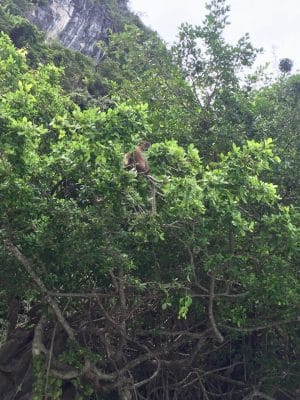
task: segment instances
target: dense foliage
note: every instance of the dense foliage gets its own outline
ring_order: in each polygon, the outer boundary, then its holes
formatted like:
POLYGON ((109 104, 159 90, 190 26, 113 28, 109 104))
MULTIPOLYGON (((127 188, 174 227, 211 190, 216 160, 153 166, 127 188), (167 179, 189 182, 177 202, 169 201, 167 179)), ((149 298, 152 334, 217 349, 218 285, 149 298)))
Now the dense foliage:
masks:
MULTIPOLYGON (((8 34, 17 48, 26 48, 28 65, 35 68, 41 63, 51 63, 58 67, 63 68, 64 72, 61 78, 61 82, 62 88, 72 95, 72 100, 82 107, 87 107, 90 105, 106 104, 107 87, 105 72, 103 76, 99 67, 93 59, 85 56, 78 52, 74 52, 62 47, 56 42, 46 43, 44 33, 38 31, 38 29, 23 16, 33 5, 47 3, 49 0, 2 0, 0 6, 0 30, 8 34)), ((112 32, 121 31, 126 25, 130 24, 138 27, 143 30, 145 35, 152 34, 150 30, 146 28, 138 17, 123 6, 128 2, 125 0, 90 0, 103 3, 112 23, 112 32)), ((103 47, 106 43, 99 43, 99 47, 103 47)))
MULTIPOLYGON (((246 75, 257 54, 246 35, 235 45, 228 45, 222 38, 229 14, 224 0, 212 0, 208 5, 208 14, 202 26, 182 25, 178 42, 170 53, 156 35, 131 26, 111 35, 104 62, 95 67, 105 87, 105 98, 95 92, 84 104, 74 100, 77 85, 65 85, 74 76, 53 63, 33 63, 30 55, 37 42, 26 50, 2 32, 0 39, 0 322, 2 347, 0 351, 0 385, 17 400, 32 392, 32 399, 223 399, 233 400, 258 398, 287 400, 296 398, 300 371, 296 354, 299 347, 299 181, 299 136, 300 76, 286 73, 267 86, 258 83, 259 74, 246 75), (147 155, 152 178, 123 169, 123 156, 145 138, 153 143, 147 155), (9 370, 17 372, 15 384, 4 374, 9 370)), ((85 57, 68 52, 86 66, 92 64, 85 57)))

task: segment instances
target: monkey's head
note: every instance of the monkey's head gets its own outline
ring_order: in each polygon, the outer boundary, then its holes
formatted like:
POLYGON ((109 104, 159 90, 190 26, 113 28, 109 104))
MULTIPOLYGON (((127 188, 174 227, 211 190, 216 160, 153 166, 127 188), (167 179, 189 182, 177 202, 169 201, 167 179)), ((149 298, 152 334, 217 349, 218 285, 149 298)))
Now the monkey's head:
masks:
POLYGON ((147 141, 143 141, 139 143, 139 148, 143 151, 145 151, 149 149, 151 145, 151 143, 147 141))

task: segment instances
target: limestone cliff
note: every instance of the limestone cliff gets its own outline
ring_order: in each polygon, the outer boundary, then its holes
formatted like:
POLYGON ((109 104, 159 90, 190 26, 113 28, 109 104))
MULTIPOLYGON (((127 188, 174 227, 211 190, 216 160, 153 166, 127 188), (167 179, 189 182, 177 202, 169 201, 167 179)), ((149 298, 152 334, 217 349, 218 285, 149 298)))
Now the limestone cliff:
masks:
POLYGON ((118 29, 118 18, 129 14, 127 7, 127 0, 48 0, 44 5, 35 5, 25 12, 25 16, 39 28, 45 32, 48 40, 57 40, 65 47, 76 50, 100 60, 102 56, 102 52, 96 42, 108 40, 107 39, 109 29, 114 31, 118 29))

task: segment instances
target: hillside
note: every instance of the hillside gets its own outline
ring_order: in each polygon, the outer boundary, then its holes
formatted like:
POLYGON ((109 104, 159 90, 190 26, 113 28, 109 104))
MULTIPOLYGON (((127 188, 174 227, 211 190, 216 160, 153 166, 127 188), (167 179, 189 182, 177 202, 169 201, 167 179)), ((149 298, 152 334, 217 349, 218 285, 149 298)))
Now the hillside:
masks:
POLYGON ((108 34, 110 30, 114 32, 121 30, 125 23, 138 22, 141 24, 135 16, 128 11, 127 4, 127 0, 104 1, 84 0, 50 0, 41 4, 37 4, 29 8, 24 14, 28 19, 40 29, 45 32, 47 41, 59 41, 64 47, 81 52, 98 60, 104 56, 99 43, 102 41, 107 42, 108 38, 108 34))
POLYGON ((102 0, 77 0, 55 1, 3 0, 0 6, 0 29, 11 37, 15 46, 19 48, 26 48, 28 62, 34 67, 41 63, 53 62, 57 67, 63 67, 65 72, 62 80, 62 84, 66 91, 73 94, 73 99, 82 106, 97 103, 100 97, 107 93, 107 86, 105 80, 98 67, 98 62, 103 56, 108 40, 108 32, 119 32, 123 30, 126 24, 132 24, 146 32, 150 32, 143 24, 138 17, 130 12, 127 7, 127 0, 112 0, 108 1, 102 0))

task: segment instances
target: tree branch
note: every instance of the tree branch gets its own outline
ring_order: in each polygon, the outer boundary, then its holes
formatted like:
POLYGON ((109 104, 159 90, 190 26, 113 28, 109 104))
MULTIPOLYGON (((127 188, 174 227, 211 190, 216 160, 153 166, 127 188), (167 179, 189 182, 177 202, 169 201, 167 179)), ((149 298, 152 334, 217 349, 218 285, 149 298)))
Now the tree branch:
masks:
POLYGON ((43 315, 35 327, 34 331, 34 335, 32 343, 32 353, 33 357, 36 357, 43 353, 43 354, 47 354, 47 350, 43 343, 43 332, 46 322, 46 317, 43 315))
POLYGON ((257 390, 258 389, 254 389, 252 393, 251 393, 242 399, 245 400, 251 400, 255 398, 256 397, 261 398, 265 400, 275 400, 274 398, 257 390))
POLYGON ((210 323, 217 340, 221 343, 223 343, 224 342, 224 338, 220 332, 216 324, 213 311, 213 306, 215 295, 215 276, 213 273, 211 276, 210 288, 209 293, 209 297, 208 314, 210 323))
POLYGON ((58 320, 61 324, 70 339, 74 341, 75 340, 75 336, 73 331, 69 324, 64 317, 59 307, 57 302, 54 300, 49 291, 39 277, 35 272, 33 266, 32 261, 22 254, 18 247, 13 244, 10 240, 4 240, 4 244, 8 251, 14 255, 23 266, 34 282, 38 287, 53 310, 58 320))
POLYGON ((152 375, 148 378, 135 384, 134 383, 134 388, 136 389, 143 386, 153 380, 158 374, 160 370, 161 364, 159 359, 157 359, 157 368, 152 375))
POLYGON ((269 324, 262 325, 254 327, 250 327, 242 328, 231 327, 227 325, 222 324, 223 327, 229 330, 239 332, 248 332, 250 333, 256 331, 263 330, 271 328, 276 327, 279 325, 282 325, 296 322, 300 322, 300 317, 298 317, 293 319, 287 320, 281 320, 269 323, 269 324))
POLYGON ((53 354, 51 354, 46 348, 43 342, 43 333, 46 323, 46 317, 43 315, 40 319, 34 330, 34 335, 32 343, 32 353, 33 357, 37 357, 43 354, 49 359, 47 371, 51 363, 51 374, 63 380, 68 380, 76 378, 81 376, 81 372, 77 369, 69 366, 65 366, 53 358, 53 354))

